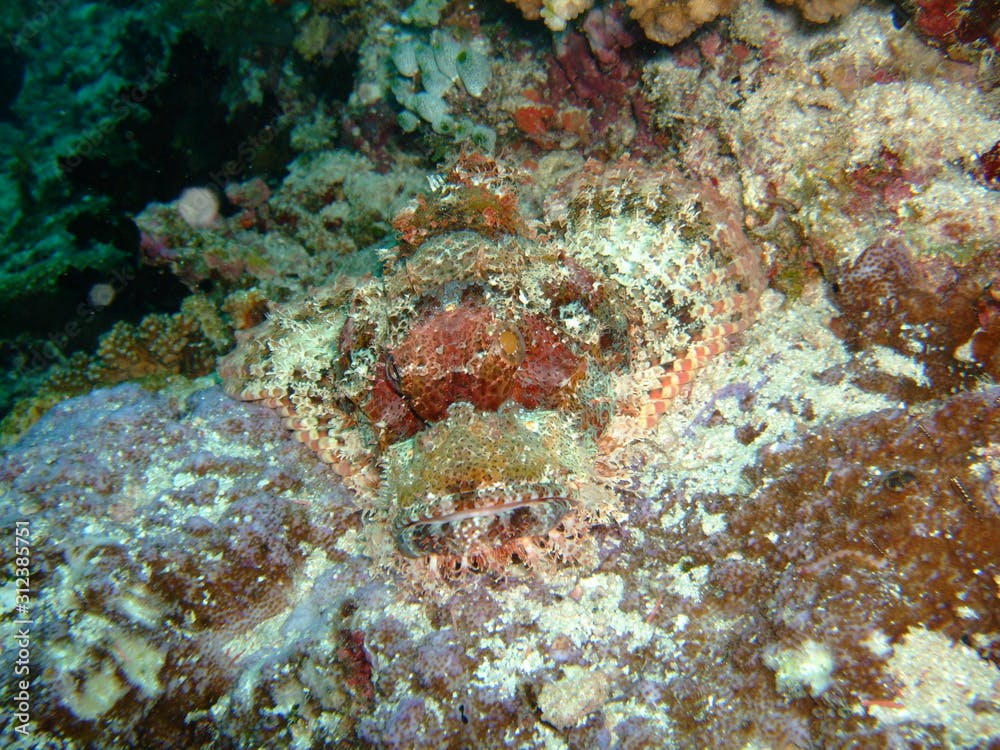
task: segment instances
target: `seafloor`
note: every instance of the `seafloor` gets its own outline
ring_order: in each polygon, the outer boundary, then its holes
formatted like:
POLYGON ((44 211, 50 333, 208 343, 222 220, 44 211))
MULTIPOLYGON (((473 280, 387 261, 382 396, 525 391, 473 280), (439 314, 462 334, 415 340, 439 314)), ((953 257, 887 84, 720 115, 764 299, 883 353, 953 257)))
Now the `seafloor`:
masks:
POLYGON ((5 381, 0 484, 3 517, 2 746, 33 748, 1000 748, 1000 9, 995 2, 666 2, 314 2, 24 5, 4 24, 16 82, 3 84, 4 328, 5 381))

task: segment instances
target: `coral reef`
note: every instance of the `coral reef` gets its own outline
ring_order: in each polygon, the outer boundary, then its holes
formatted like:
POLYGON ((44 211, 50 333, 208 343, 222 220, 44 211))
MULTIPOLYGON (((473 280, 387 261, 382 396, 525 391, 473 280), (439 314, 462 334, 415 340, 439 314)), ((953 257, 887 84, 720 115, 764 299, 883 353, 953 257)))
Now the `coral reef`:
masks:
MULTIPOLYGON (((61 366, 39 387, 23 367, 5 376, 36 397, 3 424, 20 438, 0 448, 0 511, 12 531, 0 557, 11 575, 0 587, 0 668, 20 679, 1 682, 3 747, 123 748, 722 748, 987 748, 1000 745, 1000 292, 996 26, 987 2, 796 2, 517 0, 532 28, 511 4, 412 0, 215 3, 166 1, 144 9, 48 4, 35 19, 20 5, 0 25, 29 34, 22 50, 0 47, 0 130, 20 132, 42 117, 55 80, 79 103, 14 144, 22 161, 8 206, 29 265, 39 258, 26 211, 59 204, 60 178, 45 196, 31 190, 51 157, 81 155, 77 139, 44 141, 70 117, 98 138, 63 177, 95 198, 90 208, 112 223, 128 218, 101 197, 129 193, 143 268, 121 280, 81 270, 55 282, 89 340, 69 332, 37 347, 61 366), (143 55, 154 54, 146 100, 100 112, 135 76, 143 55), (81 25, 80 40, 55 59, 65 16, 81 25), (170 132, 170 142, 149 152, 150 134, 170 132), (96 49, 113 53, 95 80, 96 49)), ((104 230, 71 220, 80 252, 104 230)), ((55 227, 79 215, 76 203, 52 212, 55 227)))
MULTIPOLYGON (((65 320, 50 321, 57 311, 69 321, 75 304, 66 304, 59 280, 66 275, 83 272, 108 274, 128 263, 131 237, 123 214, 159 196, 164 183, 177 165, 200 172, 196 154, 214 145, 214 139, 192 128, 179 112, 163 113, 162 109, 189 58, 198 56, 203 76, 217 55, 231 74, 225 104, 231 112, 254 107, 240 89, 238 69, 249 73, 254 43, 279 40, 289 28, 282 10, 267 3, 222 7, 205 1, 187 4, 165 3, 139 8, 114 8, 85 3, 32 4, 14 2, 1 30, 13 75, 19 78, 2 125, 0 144, 0 189, 3 208, 0 229, 0 293, 5 321, 33 327, 44 321, 57 330, 65 320), (157 143, 149 120, 165 120, 174 143, 157 143), (147 164, 153 150, 161 149, 159 164, 147 164), (241 42, 228 33, 242 28, 241 42)), ((187 103, 205 125, 206 112, 191 104, 189 90, 187 103)), ((239 123, 230 121, 230 133, 239 133, 239 123)))
POLYGON ((869 367, 854 376, 867 387, 884 390, 911 402, 961 389, 985 376, 1000 381, 997 357, 999 344, 997 320, 998 308, 994 290, 1000 283, 1000 259, 995 250, 985 251, 960 264, 945 257, 915 260, 908 247, 896 239, 866 249, 854 262, 833 272, 833 295, 842 315, 831 322, 832 329, 853 347, 889 347, 904 356, 912 357, 919 366, 919 377, 889 377, 869 367))
POLYGON ((795 6, 800 10, 804 19, 810 22, 819 24, 829 22, 847 15, 858 7, 860 0, 780 0, 783 4, 795 6))
MULTIPOLYGON (((336 504, 326 476, 304 459, 304 449, 280 438, 248 445, 246 437, 278 419, 262 408, 233 415, 227 398, 216 390, 191 394, 185 399, 152 394, 131 383, 57 405, 3 461, 3 484, 21 512, 32 513, 33 577, 45 594, 37 600, 35 642, 46 646, 33 652, 34 685, 37 731, 76 737, 81 744, 159 747, 197 746, 219 735, 207 710, 236 684, 240 662, 263 647, 252 630, 289 605, 292 580, 306 564, 305 543, 331 545, 350 514, 349 506, 336 504), (84 470, 78 460, 82 450, 90 455, 84 470)), ((364 694, 350 682, 358 666, 353 659, 331 654, 331 663, 344 664, 343 701, 364 703, 364 694)), ((290 643, 286 659, 297 651, 290 643)))
POLYGON ((482 97, 493 76, 486 40, 480 36, 467 40, 460 39, 443 30, 434 29, 425 41, 415 38, 413 32, 401 33, 393 42, 391 58, 399 76, 391 84, 392 95, 403 108, 397 120, 405 132, 415 131, 422 121, 428 122, 436 133, 454 137, 457 142, 469 141, 478 149, 492 151, 497 136, 489 127, 476 123, 465 114, 457 117, 455 113, 468 113, 471 109, 455 92, 453 85, 460 82, 465 95, 477 99, 482 97), (414 80, 419 80, 419 89, 414 80))
POLYGON ((629 27, 621 10, 596 8, 586 15, 581 27, 582 32, 570 31, 553 41, 554 60, 549 69, 546 89, 534 95, 539 102, 550 105, 553 113, 546 115, 546 126, 539 132, 518 123, 521 129, 535 136, 534 140, 544 147, 567 147, 567 135, 573 134, 583 144, 612 157, 622 150, 649 147, 656 141, 650 129, 648 107, 637 85, 640 75, 636 52, 630 50, 639 40, 637 32, 629 27))
POLYGON ((200 377, 214 371, 216 357, 232 345, 232 335, 213 304, 204 297, 190 296, 182 303, 181 311, 173 315, 149 314, 136 327, 120 321, 101 338, 93 355, 78 353, 65 363, 52 368, 34 395, 17 403, 0 424, 0 444, 13 442, 52 406, 67 398, 85 393, 92 389, 133 380, 152 388, 162 387, 177 376, 183 379, 200 377))
MULTIPOLYGON (((996 690, 1000 612, 996 603, 996 564, 988 551, 1000 544, 995 472, 1000 392, 995 388, 980 393, 955 396, 928 413, 888 411, 857 418, 804 437, 798 445, 774 445, 764 450, 751 478, 761 487, 728 516, 726 532, 707 541, 703 554, 692 554, 690 566, 709 565, 703 607, 718 608, 717 616, 739 623, 716 653, 732 649, 731 658, 714 662, 707 653, 702 658, 710 673, 700 672, 699 685, 729 685, 728 711, 718 711, 719 696, 692 684, 677 697, 684 702, 690 730, 707 743, 712 736, 782 739, 780 725, 798 722, 813 744, 841 746, 835 736, 825 737, 824 716, 844 715, 839 737, 866 737, 870 747, 901 740, 915 709, 907 705, 908 692, 888 664, 901 643, 927 629, 944 634, 941 644, 965 644, 962 654, 979 654, 988 681, 947 709, 949 723, 969 720, 953 747, 984 740, 999 727, 995 707, 978 716, 976 690, 996 690), (772 689, 789 700, 779 714, 763 710, 760 721, 741 729, 728 719, 750 682, 769 680, 772 689), (819 652, 807 658, 805 648, 819 652), (753 640, 753 649, 739 647, 753 640)), ((939 745, 950 731, 941 726, 922 729, 923 742, 939 745)), ((708 624, 711 618, 688 612, 694 620, 708 624)), ((685 635, 699 643, 702 635, 689 629, 685 635)), ((760 681, 752 692, 768 690, 760 681)))
MULTIPOLYGON (((631 16, 640 26, 649 39, 664 45, 676 45, 701 27, 720 17, 730 15, 738 5, 738 0, 626 0, 631 16)), ((507 0, 519 8, 528 20, 543 18, 547 26, 556 32, 566 28, 566 22, 575 18, 593 6, 593 0, 507 0)), ((860 0, 781 0, 784 4, 797 6, 806 20, 815 23, 825 23, 848 14, 858 6, 860 0)), ((607 2, 605 7, 614 7, 617 3, 607 2)))
POLYGON ((913 16, 916 29, 926 38, 955 50, 962 56, 973 54, 985 47, 1000 51, 1000 21, 997 17, 995 5, 988 0, 976 0, 966 3, 957 3, 952 0, 905 0, 902 4, 913 16))
POLYGON ((730 176, 736 167, 752 236, 776 248, 774 275, 781 290, 793 292, 820 269, 828 273, 889 237, 898 237, 917 258, 946 255, 961 263, 994 250, 1000 240, 1000 195, 988 185, 982 166, 995 142, 996 116, 990 96, 976 86, 978 71, 974 65, 947 60, 918 40, 910 28, 896 29, 888 15, 862 6, 828 34, 813 36, 807 44, 795 43, 793 20, 749 3, 734 14, 730 35, 705 36, 698 48, 673 58, 661 58, 646 66, 643 79, 655 123, 676 138, 683 163, 697 174, 730 176), (803 68, 814 72, 809 81, 801 77, 803 68))
MULTIPOLYGON (((470 746, 491 746, 499 733, 528 748, 552 741, 662 745, 881 747, 909 743, 962 748, 998 739, 996 567, 1000 390, 961 394, 923 411, 886 410, 844 420, 766 449, 749 474, 750 494, 691 497, 676 487, 656 496, 642 478, 616 527, 600 531, 596 562, 540 576, 489 581, 432 596, 416 596, 370 565, 355 504, 307 450, 282 438, 278 416, 252 405, 236 411, 216 389, 177 400, 127 385, 63 403, 38 423, 0 465, 5 491, 20 512, 30 514, 39 594, 34 602, 37 676, 32 683, 37 739, 66 739, 108 747, 175 747, 179 737, 190 747, 299 742, 306 746, 446 747, 450 737, 470 746)), ((489 419, 469 408, 460 418, 489 419)))
POLYGON ((392 218, 421 185, 423 174, 420 170, 400 168, 389 174, 380 174, 368 158, 345 150, 323 150, 302 155, 290 164, 288 177, 272 192, 262 180, 228 184, 226 197, 241 210, 202 228, 184 221, 177 202, 150 204, 135 220, 143 236, 144 261, 152 266, 167 267, 194 291, 207 280, 218 285, 217 294, 256 284, 271 298, 281 297, 302 283, 317 283, 356 262, 359 250, 384 240, 391 231, 392 218))
POLYGON ((710 22, 720 16, 728 15, 736 6, 738 0, 718 0, 714 1, 696 0, 628 0, 632 16, 639 24, 649 38, 662 44, 671 45, 676 44, 687 37, 703 24, 710 22))

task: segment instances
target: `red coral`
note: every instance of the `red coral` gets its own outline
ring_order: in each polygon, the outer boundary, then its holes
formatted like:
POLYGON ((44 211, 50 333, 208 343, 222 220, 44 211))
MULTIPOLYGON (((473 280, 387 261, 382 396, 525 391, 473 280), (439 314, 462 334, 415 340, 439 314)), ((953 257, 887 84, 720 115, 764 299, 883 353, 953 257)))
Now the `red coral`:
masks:
POLYGON ((336 652, 338 658, 347 671, 345 683, 355 697, 367 704, 373 703, 375 695, 374 686, 372 680, 372 666, 364 644, 364 635, 362 631, 356 630, 341 629, 337 634, 340 645, 336 652))
POLYGON ((529 105, 518 108, 514 113, 515 123, 521 132, 529 136, 538 136, 547 132, 550 128, 556 111, 549 105, 529 105))
POLYGON ((989 374, 996 380, 1000 380, 1000 276, 997 281, 988 288, 977 303, 977 315, 980 327, 973 335, 971 341, 971 354, 976 361, 981 363, 989 374))
POLYGON ((1000 24, 998 20, 996 0, 910 0, 916 25, 920 32, 930 39, 947 44, 961 43, 966 44, 985 43, 996 49, 1000 49, 1000 24))
POLYGON ((1000 279, 1000 255, 988 249, 961 265, 945 256, 916 260, 904 242, 892 239, 867 249, 851 264, 835 272, 834 299, 842 314, 832 322, 832 329, 856 350, 872 344, 884 345, 913 358, 923 365, 930 386, 921 385, 903 378, 868 373, 858 382, 869 389, 891 393, 897 397, 917 400, 948 393, 967 386, 984 373, 997 377, 993 326, 980 327, 978 308, 988 313, 994 304, 989 292, 1000 279), (972 362, 963 350, 971 346, 972 362))
POLYGON ((978 158, 979 164, 975 176, 988 187, 995 189, 1000 189, 1000 140, 987 151, 978 158))
POLYGON ((606 6, 590 11, 581 26, 583 33, 571 30, 555 38, 546 91, 534 103, 540 106, 548 105, 556 115, 525 123, 526 114, 522 114, 518 125, 544 147, 553 147, 560 143, 559 130, 566 136, 575 137, 586 145, 611 133, 631 133, 634 145, 645 146, 653 144, 654 136, 649 123, 650 109, 640 87, 641 69, 637 55, 631 48, 642 38, 636 26, 626 19, 622 6, 606 6), (579 128, 578 112, 589 113, 588 128, 579 128), (534 126, 536 132, 527 131, 521 124, 534 126))
POLYGON ((851 198, 847 210, 853 215, 865 215, 871 212, 873 205, 882 208, 894 208, 901 202, 913 196, 916 191, 913 186, 919 183, 919 177, 905 168, 899 156, 888 149, 883 149, 876 160, 860 166, 848 173, 848 178, 851 198))

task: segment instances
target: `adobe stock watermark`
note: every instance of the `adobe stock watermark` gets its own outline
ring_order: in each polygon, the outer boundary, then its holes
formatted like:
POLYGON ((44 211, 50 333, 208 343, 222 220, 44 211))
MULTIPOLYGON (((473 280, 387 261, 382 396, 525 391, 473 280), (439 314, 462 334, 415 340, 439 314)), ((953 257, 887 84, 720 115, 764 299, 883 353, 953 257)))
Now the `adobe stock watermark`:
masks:
POLYGON ((32 608, 34 591, 31 582, 32 540, 30 522, 26 520, 17 520, 14 525, 13 535, 15 603, 16 618, 13 623, 12 647, 15 653, 13 672, 13 692, 11 710, 12 721, 10 726, 19 739, 27 739, 32 733, 34 727, 32 696, 33 679, 32 656, 33 642, 32 638, 34 622, 32 608))
POLYGON ((52 15, 68 6, 67 0, 40 0, 36 5, 34 14, 25 20, 20 26, 17 32, 9 35, 8 42, 16 51, 21 52, 37 38, 50 23, 52 15))

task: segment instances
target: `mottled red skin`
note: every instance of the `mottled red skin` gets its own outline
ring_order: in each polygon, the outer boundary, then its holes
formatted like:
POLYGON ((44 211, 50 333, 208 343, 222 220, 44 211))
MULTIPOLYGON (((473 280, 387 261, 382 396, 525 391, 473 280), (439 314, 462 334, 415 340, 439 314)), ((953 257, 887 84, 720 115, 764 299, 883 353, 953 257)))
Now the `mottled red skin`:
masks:
POLYGON ((560 339, 557 333, 547 325, 543 318, 536 316, 525 316, 523 332, 526 348, 524 361, 518 369, 510 399, 530 409, 554 407, 563 392, 571 389, 582 377, 586 368, 586 362, 575 355, 560 339))
POLYGON ((338 639, 340 646, 337 650, 336 654, 339 660, 346 670, 346 684, 354 695, 366 704, 373 703, 375 696, 375 690, 372 680, 372 666, 364 644, 364 633, 360 630, 341 629, 338 633, 338 639))
POLYGON ((500 345, 498 339, 500 332, 509 328, 509 324, 499 320, 489 307, 473 304, 463 305, 435 314, 429 319, 413 326, 409 335, 392 354, 399 373, 399 387, 411 403, 414 409, 425 421, 431 422, 443 419, 450 404, 460 401, 471 403, 479 410, 494 411, 509 398, 514 382, 514 375, 524 355, 507 353, 500 345))
POLYGON ((467 402, 484 411, 494 411, 509 400, 531 409, 555 406, 563 395, 577 383, 585 370, 585 361, 571 350, 542 316, 528 315, 509 321, 501 320, 491 308, 478 302, 466 302, 453 308, 432 313, 413 326, 404 341, 387 355, 374 380, 371 395, 363 410, 379 429, 381 444, 387 445, 414 435, 427 423, 444 419, 452 403, 467 402), (519 351, 510 351, 510 341, 519 338, 519 351), (506 348, 499 338, 506 334, 506 348))
POLYGON ((423 427, 423 423, 410 407, 406 399, 397 392, 387 377, 384 364, 379 370, 373 384, 370 397, 364 408, 366 414, 380 432, 380 443, 384 446, 414 435, 423 427))
POLYGON ((418 196, 415 206, 402 211, 393 221, 393 226, 400 234, 400 238, 411 251, 430 238, 453 231, 471 228, 487 237, 495 239, 508 234, 529 234, 519 214, 516 196, 512 193, 498 193, 483 185, 462 185, 454 190, 453 198, 444 211, 438 202, 428 201, 424 195, 418 196))

